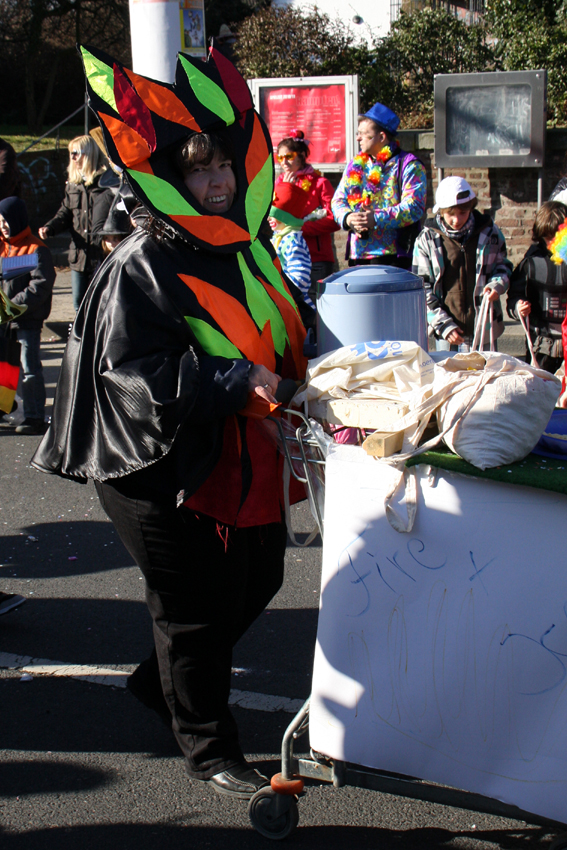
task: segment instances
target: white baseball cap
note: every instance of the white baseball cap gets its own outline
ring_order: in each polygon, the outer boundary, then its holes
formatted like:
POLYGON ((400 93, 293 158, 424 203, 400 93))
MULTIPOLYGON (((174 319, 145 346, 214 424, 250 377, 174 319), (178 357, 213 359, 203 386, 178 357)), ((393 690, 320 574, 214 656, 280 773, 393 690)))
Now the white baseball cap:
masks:
POLYGON ((451 176, 442 180, 436 191, 435 198, 436 202, 432 212, 435 214, 441 209, 447 209, 470 201, 476 197, 475 193, 468 182, 463 177, 451 176))

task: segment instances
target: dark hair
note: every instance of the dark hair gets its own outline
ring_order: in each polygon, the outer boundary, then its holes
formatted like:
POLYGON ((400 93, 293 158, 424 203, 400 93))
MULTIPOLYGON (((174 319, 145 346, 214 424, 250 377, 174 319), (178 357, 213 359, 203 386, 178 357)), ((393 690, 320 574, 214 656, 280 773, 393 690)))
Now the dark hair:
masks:
POLYGON ((535 242, 552 238, 557 231, 560 225, 564 222, 567 217, 567 206, 557 201, 549 201, 542 204, 535 217, 532 234, 535 242))
POLYGON ((294 152, 303 157, 304 162, 310 154, 310 151, 305 139, 303 131, 297 129, 295 137, 289 137, 285 138, 278 143, 277 150, 279 151, 280 147, 284 146, 288 148, 289 151, 294 152))
POLYGON ((383 132, 386 136, 388 144, 392 144, 396 140, 396 135, 392 133, 382 126, 377 124, 374 120, 363 114, 358 116, 358 125, 364 121, 368 122, 373 127, 375 132, 383 132))
POLYGON ((234 153, 232 144, 228 136, 221 132, 211 132, 209 133, 196 133, 189 137, 176 154, 176 164, 182 173, 186 172, 197 163, 210 164, 217 153, 234 163, 234 153))
POLYGON ((461 209, 471 211, 477 207, 478 203, 478 198, 474 197, 468 201, 461 204, 454 204, 448 207, 439 208, 438 213, 442 214, 447 211, 453 209, 461 209))

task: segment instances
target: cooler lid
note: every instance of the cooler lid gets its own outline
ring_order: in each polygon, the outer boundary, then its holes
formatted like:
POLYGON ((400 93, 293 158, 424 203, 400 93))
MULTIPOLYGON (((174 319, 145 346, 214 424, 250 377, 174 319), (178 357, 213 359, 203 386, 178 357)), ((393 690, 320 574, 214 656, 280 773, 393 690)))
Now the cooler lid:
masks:
POLYGON ((337 272, 317 283, 317 295, 331 295, 335 294, 356 293, 366 294, 383 292, 394 292, 423 289, 423 282, 422 278, 408 271, 391 266, 367 265, 353 267, 337 272))

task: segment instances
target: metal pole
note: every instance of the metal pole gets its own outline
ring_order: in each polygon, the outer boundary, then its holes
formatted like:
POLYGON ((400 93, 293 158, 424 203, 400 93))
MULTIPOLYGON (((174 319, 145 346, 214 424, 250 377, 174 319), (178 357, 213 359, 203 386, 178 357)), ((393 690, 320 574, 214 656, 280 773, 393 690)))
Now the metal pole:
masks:
POLYGON ((22 151, 17 155, 19 156, 27 151, 33 147, 40 141, 49 136, 56 130, 84 109, 84 106, 82 105, 69 115, 41 136, 35 140, 22 151))
POLYGON ((538 171, 537 199, 537 209, 539 210, 543 202, 543 190, 544 168, 539 168, 538 171))
POLYGON ((85 91, 84 112, 84 135, 87 135, 89 131, 89 114, 88 99, 87 94, 85 91))

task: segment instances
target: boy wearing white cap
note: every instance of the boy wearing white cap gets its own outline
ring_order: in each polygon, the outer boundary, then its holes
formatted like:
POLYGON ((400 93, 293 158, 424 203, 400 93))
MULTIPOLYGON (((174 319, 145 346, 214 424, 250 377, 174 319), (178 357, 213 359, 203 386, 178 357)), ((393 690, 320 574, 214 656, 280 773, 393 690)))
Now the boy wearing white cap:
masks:
MULTIPOLYGON (((476 315, 486 291, 494 304, 493 317, 493 336, 498 339, 504 329, 500 296, 508 290, 512 265, 507 258, 504 236, 489 215, 476 211, 477 199, 472 187, 462 177, 450 176, 441 181, 436 192, 434 218, 428 219, 417 239, 414 249, 412 271, 423 278, 426 293, 429 328, 435 334, 437 350, 469 350, 472 342, 476 315)), ((488 325, 483 347, 489 347, 490 329, 488 325)))

